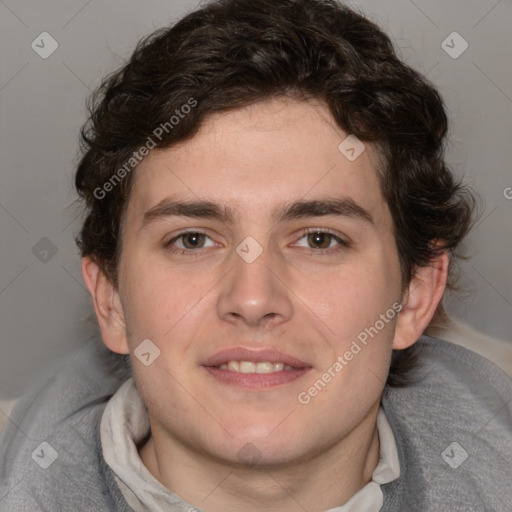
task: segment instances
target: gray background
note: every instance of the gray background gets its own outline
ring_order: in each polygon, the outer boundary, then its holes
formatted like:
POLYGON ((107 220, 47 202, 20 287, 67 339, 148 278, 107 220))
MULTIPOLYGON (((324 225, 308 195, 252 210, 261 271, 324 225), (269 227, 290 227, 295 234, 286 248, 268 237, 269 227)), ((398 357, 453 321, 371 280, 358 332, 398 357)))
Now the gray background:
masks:
MULTIPOLYGON (((0 191, 1 266, 0 271, 0 399, 15 399, 59 358, 87 339, 95 329, 94 322, 88 321, 92 308, 80 274, 80 262, 73 238, 79 225, 72 183, 79 128, 85 120, 85 99, 99 83, 101 77, 127 59, 140 37, 192 10, 197 2, 153 0, 134 2, 88 0, 0 0, 0 152, 1 156, 0 191), (30 46, 42 32, 48 32, 58 43, 58 49, 44 60, 30 46)), ((503 192, 512 185, 511 165, 512 157, 512 40, 510 34, 512 3, 508 0, 395 0, 379 1, 364 0, 352 2, 391 35, 403 59, 433 80, 445 99, 452 124, 448 160, 454 170, 479 191, 485 203, 485 212, 466 243, 471 259, 462 265, 463 285, 469 289, 462 303, 449 305, 449 310, 465 322, 490 336, 512 342, 511 214, 512 202, 503 192), (440 45, 455 30, 470 44, 459 58, 451 58, 440 45)), ((459 42, 448 40, 454 51, 460 48, 459 42)))

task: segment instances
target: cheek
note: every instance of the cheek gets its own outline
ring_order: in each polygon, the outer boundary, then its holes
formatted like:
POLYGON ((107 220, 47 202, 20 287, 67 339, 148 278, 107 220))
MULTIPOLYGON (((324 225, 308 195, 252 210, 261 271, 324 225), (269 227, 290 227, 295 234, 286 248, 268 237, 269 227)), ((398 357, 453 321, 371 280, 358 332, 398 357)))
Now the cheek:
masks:
POLYGON ((187 419, 198 412, 194 410, 195 402, 191 398, 191 393, 197 394, 192 386, 183 379, 175 369, 166 367, 165 356, 161 356, 151 366, 145 367, 137 361, 133 361, 133 373, 138 391, 151 417, 159 423, 170 427, 174 431, 182 430, 186 433, 187 419))
POLYGON ((398 271, 381 258, 376 258, 372 261, 362 261, 349 266, 341 266, 336 270, 324 275, 317 275, 302 282, 296 282, 297 296, 304 298, 304 302, 310 309, 311 313, 324 323, 331 335, 340 336, 344 339, 355 337, 361 330, 374 324, 393 304, 397 300, 399 288, 398 271))
POLYGON ((170 330, 197 307, 199 301, 206 293, 211 286, 205 278, 199 279, 194 277, 158 264, 153 264, 149 261, 140 262, 135 261, 125 267, 125 285, 122 293, 125 300, 125 309, 127 325, 131 334, 136 337, 144 336, 145 337, 166 338, 170 330))

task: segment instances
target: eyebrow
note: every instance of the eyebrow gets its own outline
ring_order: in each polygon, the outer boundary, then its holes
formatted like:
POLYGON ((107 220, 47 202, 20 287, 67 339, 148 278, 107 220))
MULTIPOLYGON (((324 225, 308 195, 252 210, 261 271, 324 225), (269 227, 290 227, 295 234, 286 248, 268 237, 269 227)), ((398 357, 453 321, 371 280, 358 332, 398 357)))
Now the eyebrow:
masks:
MULTIPOLYGON (((309 217, 335 216, 352 218, 373 224, 373 218, 369 211, 347 196, 343 198, 332 198, 309 200, 301 200, 281 206, 272 212, 272 218, 275 223, 284 222, 309 217)), ((169 217, 175 216, 218 220, 227 224, 233 224, 238 217, 235 209, 206 200, 190 201, 176 201, 166 198, 144 213, 142 228, 157 220, 169 217)))

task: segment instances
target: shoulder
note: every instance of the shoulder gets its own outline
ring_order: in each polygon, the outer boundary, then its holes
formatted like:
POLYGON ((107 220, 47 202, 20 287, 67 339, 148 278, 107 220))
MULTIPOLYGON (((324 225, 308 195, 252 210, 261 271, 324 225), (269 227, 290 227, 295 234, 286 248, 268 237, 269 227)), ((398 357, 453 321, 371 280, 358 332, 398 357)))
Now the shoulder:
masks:
POLYGON ((419 367, 414 374, 411 384, 403 388, 386 388, 382 403, 396 437, 401 465, 400 486, 411 506, 431 510, 502 510, 512 510, 512 492, 510 486, 512 475, 512 380, 493 363, 473 352, 454 344, 436 338, 422 337, 417 343, 419 367))
POLYGON ((127 377, 127 372, 119 365, 118 356, 107 350, 100 340, 91 340, 88 344, 59 364, 59 370, 48 380, 35 386, 19 399, 0 437, 0 510, 66 510, 72 503, 75 510, 105 510, 111 498, 104 482, 99 431, 99 424, 104 407, 112 395, 127 377))

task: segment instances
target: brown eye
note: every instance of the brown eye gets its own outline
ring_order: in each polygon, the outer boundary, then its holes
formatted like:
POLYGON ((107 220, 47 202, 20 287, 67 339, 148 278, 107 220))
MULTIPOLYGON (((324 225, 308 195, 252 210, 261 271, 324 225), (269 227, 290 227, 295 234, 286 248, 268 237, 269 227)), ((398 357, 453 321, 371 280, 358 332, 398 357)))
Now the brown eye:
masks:
POLYGON ((314 248, 325 249, 329 247, 331 242, 334 236, 328 233, 318 232, 308 234, 308 243, 314 248))
POLYGON ((177 238, 182 238, 183 247, 189 249, 201 248, 204 244, 206 236, 201 233, 197 233, 189 232, 191 233, 186 233, 177 238))
POLYGON ((203 249, 216 246, 214 242, 209 236, 204 233, 195 231, 188 231, 182 233, 175 237, 165 244, 165 247, 172 252, 183 254, 187 253, 191 254, 199 253, 203 249))
POLYGON ((350 242, 346 241, 335 234, 328 231, 323 231, 312 229, 310 229, 303 234, 298 240, 295 245, 301 247, 312 250, 312 253, 324 254, 331 253, 335 251, 347 249, 351 246, 350 242))

